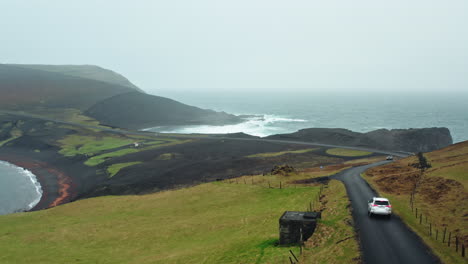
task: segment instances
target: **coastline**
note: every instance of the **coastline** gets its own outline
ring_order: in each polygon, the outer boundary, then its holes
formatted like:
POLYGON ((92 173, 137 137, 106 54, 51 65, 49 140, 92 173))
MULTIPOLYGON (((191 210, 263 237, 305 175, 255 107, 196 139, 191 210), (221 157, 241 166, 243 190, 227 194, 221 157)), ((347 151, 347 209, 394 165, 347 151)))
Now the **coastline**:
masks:
POLYGON ((71 178, 59 170, 43 162, 25 157, 21 157, 10 155, 0 155, 0 160, 7 162, 24 169, 32 173, 41 187, 42 191, 41 197, 38 203, 27 211, 35 211, 50 208, 65 203, 70 202, 74 196, 73 183, 71 178))

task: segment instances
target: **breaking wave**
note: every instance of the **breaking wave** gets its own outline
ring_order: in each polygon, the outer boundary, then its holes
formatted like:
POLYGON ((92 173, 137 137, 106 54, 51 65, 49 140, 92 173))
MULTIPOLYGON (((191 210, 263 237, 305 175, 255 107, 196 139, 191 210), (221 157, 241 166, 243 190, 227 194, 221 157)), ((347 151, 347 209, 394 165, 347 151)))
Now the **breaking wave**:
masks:
POLYGON ((211 125, 176 126, 162 126, 145 129, 146 131, 150 131, 162 133, 173 133, 190 134, 194 133, 207 134, 219 134, 238 133, 242 132, 250 135, 263 137, 274 134, 294 132, 296 129, 288 129, 288 124, 308 122, 307 120, 294 118, 290 118, 273 115, 240 115, 245 121, 238 124, 217 126, 211 125))

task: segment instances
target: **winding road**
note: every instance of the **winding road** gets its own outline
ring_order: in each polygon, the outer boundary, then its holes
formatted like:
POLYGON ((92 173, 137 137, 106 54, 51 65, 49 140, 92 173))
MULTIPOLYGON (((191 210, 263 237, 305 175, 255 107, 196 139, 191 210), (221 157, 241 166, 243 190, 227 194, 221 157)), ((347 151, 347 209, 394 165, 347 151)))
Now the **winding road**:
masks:
POLYGON ((382 165, 388 163, 388 161, 383 161, 368 165, 356 167, 343 171, 330 177, 341 181, 345 184, 347 191, 353 210, 353 217, 358 235, 360 240, 364 263, 369 264, 420 264, 440 263, 439 259, 435 257, 417 235, 406 226, 398 216, 394 215, 390 218, 374 216, 370 218, 367 214, 367 201, 372 197, 377 195, 360 175, 360 174, 372 167, 382 165))

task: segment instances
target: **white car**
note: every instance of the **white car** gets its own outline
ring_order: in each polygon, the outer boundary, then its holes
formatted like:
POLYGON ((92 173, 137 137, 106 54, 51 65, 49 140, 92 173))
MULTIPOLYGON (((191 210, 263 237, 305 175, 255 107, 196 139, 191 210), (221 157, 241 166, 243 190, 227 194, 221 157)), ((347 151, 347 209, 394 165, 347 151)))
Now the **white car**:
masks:
POLYGON ((379 197, 374 197, 368 201, 368 214, 370 218, 373 215, 382 215, 387 216, 389 219, 392 213, 392 207, 389 200, 387 198, 379 197))
POLYGON ((393 156, 391 155, 390 155, 386 157, 386 160, 393 160, 393 156))

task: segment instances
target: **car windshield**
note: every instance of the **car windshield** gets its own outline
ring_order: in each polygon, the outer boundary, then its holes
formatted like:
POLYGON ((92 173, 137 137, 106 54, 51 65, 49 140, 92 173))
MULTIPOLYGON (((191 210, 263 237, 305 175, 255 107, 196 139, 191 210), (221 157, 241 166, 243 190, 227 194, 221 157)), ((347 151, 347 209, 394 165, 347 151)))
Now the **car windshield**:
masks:
POLYGON ((378 205, 389 205, 389 202, 387 201, 376 200, 374 203, 378 205))

